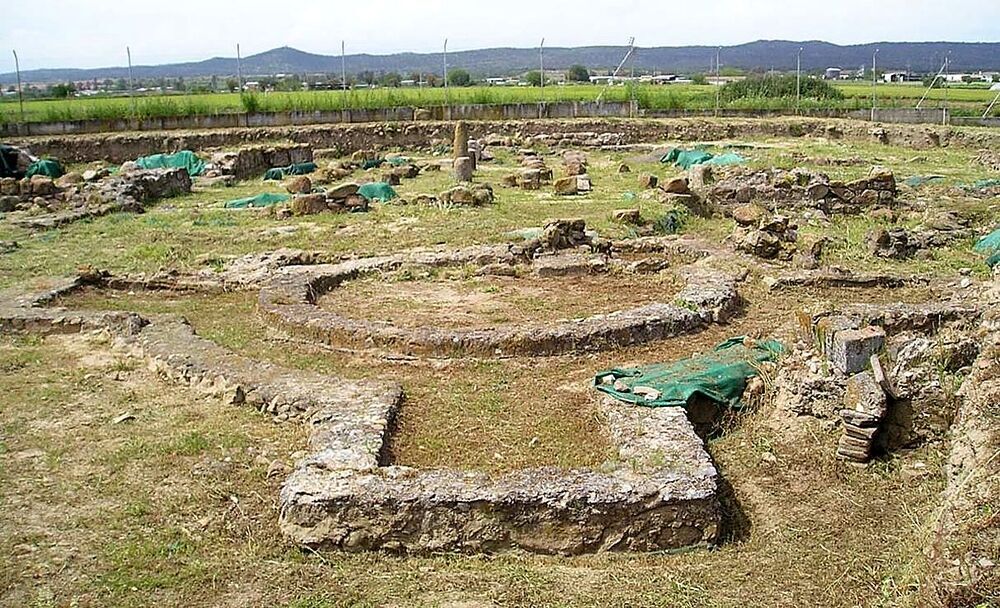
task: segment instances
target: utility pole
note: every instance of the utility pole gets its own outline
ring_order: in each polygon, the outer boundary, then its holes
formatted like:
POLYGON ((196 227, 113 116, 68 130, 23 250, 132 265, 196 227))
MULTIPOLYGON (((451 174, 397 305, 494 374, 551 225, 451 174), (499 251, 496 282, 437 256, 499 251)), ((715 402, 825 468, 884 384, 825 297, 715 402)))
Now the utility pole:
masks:
POLYGON ((947 51, 944 63, 944 73, 945 75, 943 85, 944 83, 944 106, 942 114, 942 124, 947 124, 948 106, 948 83, 947 78, 950 55, 950 51, 947 51))
POLYGON ((600 104, 606 91, 607 91, 608 87, 612 85, 619 72, 631 56, 634 51, 634 46, 635 38, 630 36, 630 38, 627 51, 621 62, 611 75, 608 82, 596 98, 596 103, 600 104))
POLYGON ((990 112, 996 104, 999 99, 1000 101, 1000 91, 997 95, 991 102, 983 113, 982 118, 987 118, 990 112))
POLYGON ((243 82, 241 66, 241 58, 240 45, 239 43, 236 44, 237 70, 238 90, 242 95, 243 89, 243 82))
POLYGON ((720 67, 721 47, 717 47, 716 64, 716 79, 715 84, 717 88, 716 91, 716 97, 715 116, 717 117, 720 111, 721 93, 720 67))
POLYGON ((19 67, 19 62, 16 50, 13 50, 17 83, 17 87, 20 113, 20 121, 24 123, 24 111, 23 100, 22 85, 19 67))
POLYGON ((539 48, 540 81, 540 85, 544 93, 545 76, 543 56, 543 52, 545 39, 544 40, 544 36, 541 40, 539 48))
POLYGON ((874 122, 876 118, 876 95, 877 91, 876 68, 876 57, 880 49, 876 48, 873 53, 872 68, 872 98, 871 117, 871 121, 874 122))
POLYGON ((346 71, 346 55, 345 53, 346 45, 344 40, 342 40, 342 51, 341 55, 342 71, 342 90, 346 92, 347 88, 346 71))
POLYGON ((801 55, 804 48, 799 47, 797 54, 796 86, 796 114, 800 114, 801 83, 801 55))
POLYGON ((134 95, 134 84, 131 55, 130 49, 127 45, 126 49, 127 51, 128 66, 129 80, 129 87, 130 95, 132 102, 133 117, 135 117, 137 113, 136 110, 136 101, 134 95))
POLYGON ((443 49, 443 76, 445 96, 445 102, 448 109, 448 114, 447 118, 450 119, 451 117, 449 92, 448 87, 448 75, 447 52, 448 39, 445 37, 443 49))
POLYGON ((945 59, 936 75, 935 75, 927 89, 915 107, 918 111, 926 98, 928 94, 934 86, 937 80, 941 78, 947 66, 947 59, 945 59))

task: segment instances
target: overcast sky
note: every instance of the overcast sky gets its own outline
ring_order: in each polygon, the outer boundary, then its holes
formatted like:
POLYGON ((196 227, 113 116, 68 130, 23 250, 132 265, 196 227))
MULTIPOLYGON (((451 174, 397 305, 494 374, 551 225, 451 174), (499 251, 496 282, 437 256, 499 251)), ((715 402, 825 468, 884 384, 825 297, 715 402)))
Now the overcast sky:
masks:
POLYGON ((447 36, 450 51, 499 46, 534 47, 544 35, 547 46, 622 45, 633 35, 638 46, 729 45, 761 39, 824 40, 842 45, 880 41, 1000 41, 1000 0, 714 0, 710 1, 566 0, 377 0, 276 2, 272 0, 170 0, 163 2, 92 0, 48 0, 41 5, 19 0, 4 0, 0 13, 0 72, 13 71, 12 48, 18 51, 22 69, 66 67, 100 67, 125 64, 125 45, 130 45, 135 65, 200 60, 215 56, 234 56, 237 41, 245 56, 284 45, 315 53, 336 55, 344 38, 349 53, 385 54, 403 51, 437 52, 447 36))

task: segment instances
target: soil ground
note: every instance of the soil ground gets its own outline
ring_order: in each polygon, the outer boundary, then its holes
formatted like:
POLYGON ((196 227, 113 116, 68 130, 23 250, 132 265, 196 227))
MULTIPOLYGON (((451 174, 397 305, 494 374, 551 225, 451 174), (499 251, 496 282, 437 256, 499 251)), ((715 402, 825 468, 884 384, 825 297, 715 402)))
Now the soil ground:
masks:
MULTIPOLYGON (((807 418, 790 425, 773 417, 766 404, 729 419, 726 431, 707 443, 725 481, 726 540, 716 551, 561 558, 526 555, 403 557, 304 552, 286 543, 277 530, 277 492, 286 470, 305 447, 304 429, 208 399, 159 379, 94 335, 0 337, 0 545, 0 606, 287 606, 297 608, 344 606, 947 606, 949 597, 931 584, 933 569, 925 553, 943 484, 946 444, 928 444, 855 469, 833 459, 839 430, 807 418)), ((901 194, 907 209, 896 223, 867 216, 833 217, 830 224, 802 224, 801 233, 831 237, 824 264, 935 279, 934 287, 898 290, 791 290, 769 295, 758 278, 778 271, 764 263, 742 289, 748 306, 732 323, 657 344, 589 355, 491 360, 402 358, 381 352, 333 350, 293 340, 264 326, 256 313, 256 293, 84 292, 59 303, 70 307, 182 313, 201 335, 249 356, 293 367, 353 377, 391 377, 403 383, 407 395, 391 449, 395 462, 423 467, 458 466, 497 472, 533 465, 598 466, 609 454, 587 387, 596 372, 609 367, 671 361, 701 352, 735 334, 795 340, 796 311, 849 301, 930 301, 952 295, 966 267, 975 281, 987 273, 967 238, 924 258, 898 261, 871 258, 863 239, 871 227, 918 224, 925 208, 956 208, 971 217, 978 231, 995 224, 998 201, 967 195, 953 186, 994 175, 972 161, 977 151, 952 148, 921 150, 854 142, 798 139, 710 142, 715 151, 737 144, 752 166, 811 167, 843 180, 859 177, 873 164, 888 165, 899 177, 940 173, 945 182, 901 194)), ((32 235, 0 222, 0 240, 17 240, 21 248, 0 256, 0 287, 30 287, 38 277, 65 276, 84 263, 119 272, 198 269, 236 255, 285 247, 325 251, 331 255, 371 255, 413 247, 506 241, 505 233, 557 217, 581 217, 605 236, 627 238, 634 230, 610 220, 611 210, 638 206, 649 220, 665 214, 666 206, 643 195, 637 176, 650 171, 665 179, 680 173, 632 151, 588 152, 595 193, 573 199, 496 187, 498 204, 478 209, 377 205, 369 214, 321 215, 278 221, 264 213, 224 211, 220 202, 278 188, 253 181, 162 202, 141 215, 118 214, 32 235), (630 162, 632 173, 618 174, 619 163, 630 162)), ((330 301, 403 322, 451 322, 429 285, 451 287, 459 296, 518 302, 532 284, 438 276, 412 282, 349 284, 330 301), (405 291, 378 294, 385 284, 405 291)), ((614 303, 621 293, 613 283, 586 284, 588 298, 552 289, 509 309, 469 306, 462 323, 491 323, 504 314, 514 322, 589 314, 614 303)), ((732 220, 686 218, 682 231, 720 244, 732 232, 732 220)), ((402 195, 441 192, 450 180, 444 171, 403 181, 402 195)), ((498 149, 496 163, 484 165, 476 179, 497 183, 518 164, 512 154, 498 149)), ((662 287, 655 277, 628 278, 629 294, 674 293, 669 272, 662 287)), ((558 174, 558 156, 546 157, 558 174)))
POLYGON ((437 280, 394 280, 380 277, 348 282, 320 299, 320 306, 348 316, 362 314, 366 319, 387 321, 406 327, 471 328, 544 322, 585 317, 620 310, 625 306, 637 307, 653 302, 670 302, 681 284, 673 274, 634 275, 622 273, 553 278, 542 278, 535 276, 505 277, 444 278, 437 280))

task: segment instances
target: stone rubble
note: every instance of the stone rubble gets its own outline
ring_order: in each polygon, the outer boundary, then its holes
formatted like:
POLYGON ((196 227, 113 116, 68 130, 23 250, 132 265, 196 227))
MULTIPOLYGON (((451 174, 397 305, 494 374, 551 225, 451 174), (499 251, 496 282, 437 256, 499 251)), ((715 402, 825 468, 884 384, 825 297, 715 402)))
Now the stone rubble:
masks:
MULTIPOLYGON (((84 219, 123 211, 141 213, 150 202, 189 193, 192 186, 191 178, 185 169, 158 169, 154 170, 132 171, 95 182, 78 182, 62 190, 49 178, 37 175, 29 179, 14 181, 20 193, 11 211, 25 212, 10 219, 15 225, 31 229, 47 229, 84 219)), ((11 190, 11 182, 4 178, 0 183, 0 192, 11 190)), ((0 201, 1 208, 7 199, 3 197, 0 201)))
MULTIPOLYGON (((776 215, 771 217, 764 215, 754 228, 738 223, 732 236, 735 249, 765 259, 791 260, 797 250, 795 244, 798 238, 797 226, 791 223, 787 216, 776 215)), ((746 221, 750 216, 741 217, 741 221, 746 221)))
POLYGON ((787 171, 782 169, 756 170, 738 167, 725 170, 725 176, 717 180, 708 192, 709 199, 721 205, 745 204, 753 202, 777 205, 787 208, 802 208, 819 210, 828 215, 836 213, 856 214, 877 206, 890 207, 895 206, 897 190, 895 178, 891 171, 881 167, 873 167, 868 177, 850 182, 831 181, 826 175, 800 168, 787 171))
POLYGON ((357 192, 361 185, 355 182, 344 182, 330 187, 325 190, 312 191, 310 184, 303 180, 299 182, 300 187, 294 189, 305 190, 305 186, 310 186, 310 190, 296 195, 287 203, 273 206, 268 211, 279 218, 317 214, 329 211, 334 213, 357 212, 365 212, 369 210, 369 202, 357 192))
POLYGON ((484 183, 478 183, 474 184, 460 184, 452 187, 445 191, 440 193, 435 202, 425 201, 430 204, 442 203, 446 205, 471 206, 483 206, 492 204, 495 200, 493 188, 490 184, 484 183))
POLYGON ((313 149, 311 145, 305 144, 284 144, 271 146, 263 145, 256 145, 244 146, 235 151, 226 151, 213 154, 210 158, 210 163, 220 174, 233 176, 236 180, 241 181, 262 176, 268 169, 276 167, 285 167, 295 164, 313 162, 313 149))

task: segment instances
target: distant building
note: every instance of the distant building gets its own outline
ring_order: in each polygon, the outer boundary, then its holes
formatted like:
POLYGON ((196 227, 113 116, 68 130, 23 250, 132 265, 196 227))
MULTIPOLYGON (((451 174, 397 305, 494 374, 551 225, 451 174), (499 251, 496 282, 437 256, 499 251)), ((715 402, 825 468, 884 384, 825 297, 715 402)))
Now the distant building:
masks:
POLYGON ((825 70, 824 75, 824 79, 831 80, 838 80, 842 77, 842 72, 841 68, 837 67, 830 67, 825 70))
POLYGON ((519 84, 519 80, 517 78, 507 77, 490 77, 492 78, 487 78, 483 81, 489 86, 516 86, 519 84))
POLYGON ((906 72, 902 72, 897 71, 893 72, 884 72, 882 76, 882 80, 886 83, 905 82, 909 80, 909 74, 906 72))
POLYGON ((970 82, 988 82, 992 80, 991 74, 988 74, 981 71, 974 73, 961 73, 947 74, 943 75, 943 79, 947 82, 955 83, 970 82))
POLYGON ((663 74, 665 75, 644 76, 640 77, 640 82, 648 82, 652 84, 663 84, 674 83, 678 81, 678 76, 674 74, 663 74))

